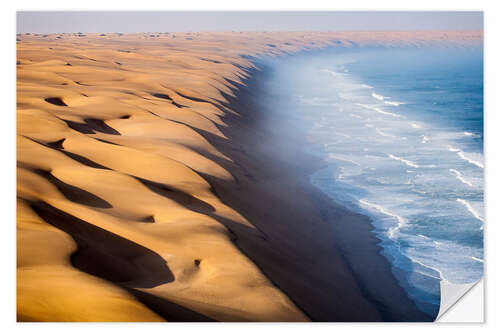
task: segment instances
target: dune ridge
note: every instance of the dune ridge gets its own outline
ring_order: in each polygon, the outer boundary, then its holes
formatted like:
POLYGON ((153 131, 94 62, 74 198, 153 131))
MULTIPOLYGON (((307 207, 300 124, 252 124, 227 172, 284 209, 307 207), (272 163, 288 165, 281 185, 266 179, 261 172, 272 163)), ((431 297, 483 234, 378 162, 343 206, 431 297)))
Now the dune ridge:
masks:
MULTIPOLYGON (((394 46, 406 45, 473 46, 482 42, 482 32, 382 32, 322 33, 318 32, 247 33, 60 34, 45 35, 31 34, 17 35, 17 231, 17 321, 301 321, 327 319, 331 309, 316 316, 314 301, 290 298, 243 250, 253 246, 238 244, 239 232, 259 240, 267 240, 264 222, 255 223, 221 200, 213 184, 232 184, 240 182, 231 171, 234 161, 230 150, 221 152, 213 142, 232 145, 228 119, 241 117, 230 101, 255 68, 251 58, 260 55, 282 55, 315 48, 377 45, 394 46)), ((381 319, 359 290, 352 293, 371 321, 381 319)), ((275 274, 291 274, 285 270, 275 274)))

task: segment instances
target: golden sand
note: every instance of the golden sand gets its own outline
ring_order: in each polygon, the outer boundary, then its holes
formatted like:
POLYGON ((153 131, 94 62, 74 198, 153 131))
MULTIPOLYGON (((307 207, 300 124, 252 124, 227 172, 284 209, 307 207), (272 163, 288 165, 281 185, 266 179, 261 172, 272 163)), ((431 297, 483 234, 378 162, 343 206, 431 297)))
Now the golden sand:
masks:
POLYGON ((227 106, 225 96, 231 96, 235 83, 241 84, 253 65, 246 56, 282 54, 329 46, 346 47, 369 45, 435 44, 442 46, 448 43, 478 44, 482 37, 482 32, 298 33, 196 33, 100 34, 87 35, 65 34, 17 36, 17 137, 18 185, 17 235, 18 239, 17 298, 18 321, 149 321, 178 320, 259 321, 305 321, 309 319, 233 242, 233 234, 217 218, 255 229, 243 216, 220 201, 203 175, 231 182, 234 177, 216 161, 232 159, 220 152, 199 133, 207 133, 224 139, 224 115, 236 113, 227 106))

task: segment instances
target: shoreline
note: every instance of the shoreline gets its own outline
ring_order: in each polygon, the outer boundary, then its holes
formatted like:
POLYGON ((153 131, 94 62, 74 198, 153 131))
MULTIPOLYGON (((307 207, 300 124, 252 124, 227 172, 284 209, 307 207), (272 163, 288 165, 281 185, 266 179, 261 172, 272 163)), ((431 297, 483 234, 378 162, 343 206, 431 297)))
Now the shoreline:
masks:
MULTIPOLYGON (((233 175, 236 181, 232 184, 203 174, 221 201, 241 214, 260 231, 261 235, 254 235, 231 225, 225 224, 235 235, 235 243, 264 273, 283 292, 314 321, 433 321, 428 315, 419 310, 394 277, 390 263, 383 255, 370 218, 345 208, 311 184, 309 178, 313 173, 326 165, 321 159, 299 148, 311 144, 294 130, 277 135, 259 125, 266 124, 265 92, 258 88, 260 80, 265 80, 270 68, 265 65, 262 71, 251 69, 249 77, 233 91, 236 97, 224 96, 230 103, 226 106, 239 113, 240 118, 229 113, 222 119, 228 126, 219 128, 230 141, 229 143, 214 137, 205 136, 218 150, 232 159, 235 163, 218 162, 233 175), (303 271, 305 265, 309 271, 291 279, 286 273, 303 271), (265 148, 267 139, 279 141, 281 145, 265 148), (305 231, 302 224, 306 222, 310 224, 305 231), (274 226, 271 222, 287 221, 274 226), (261 198, 256 204, 251 198, 261 198), (301 207, 301 211, 293 209, 297 206, 301 207), (281 261, 285 257, 289 260, 281 261)), ((301 56, 307 55, 307 51, 301 51, 301 56)), ((263 63, 256 63, 257 67, 262 67, 263 63)))

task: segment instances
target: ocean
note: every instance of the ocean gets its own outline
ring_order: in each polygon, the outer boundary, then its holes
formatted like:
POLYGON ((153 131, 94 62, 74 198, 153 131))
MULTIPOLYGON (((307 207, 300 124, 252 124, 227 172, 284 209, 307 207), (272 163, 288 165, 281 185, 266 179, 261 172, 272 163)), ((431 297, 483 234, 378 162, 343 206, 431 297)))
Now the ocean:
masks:
POLYGON ((483 54, 481 49, 458 47, 445 48, 427 47, 330 49, 271 60, 273 71, 267 86, 276 97, 272 107, 279 114, 293 118, 301 129, 307 133, 309 151, 325 161, 326 167, 310 176, 310 182, 340 204, 370 217, 384 254, 392 266, 393 272, 400 284, 421 310, 434 316, 439 312, 441 280, 457 283, 469 283, 481 279, 483 272, 484 177, 483 132, 483 54))

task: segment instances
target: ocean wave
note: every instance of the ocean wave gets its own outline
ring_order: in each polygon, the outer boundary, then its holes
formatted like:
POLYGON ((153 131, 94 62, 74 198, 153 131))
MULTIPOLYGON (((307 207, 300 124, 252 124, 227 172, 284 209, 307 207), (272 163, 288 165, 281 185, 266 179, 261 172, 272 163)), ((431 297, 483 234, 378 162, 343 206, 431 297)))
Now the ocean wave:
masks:
POLYGON ((426 264, 419 260, 414 258, 415 257, 408 256, 408 257, 411 261, 416 263, 426 268, 434 271, 438 273, 439 274, 439 278, 438 278, 435 276, 430 275, 423 272, 417 272, 419 273, 426 276, 433 278, 443 280, 441 281, 450 282, 446 279, 445 278, 443 272, 437 268, 426 264))
POLYGON ((403 116, 389 112, 383 110, 378 108, 374 108, 375 111, 382 114, 389 115, 395 117, 403 118, 401 117, 403 116))
POLYGON ((398 106, 406 103, 403 102, 391 101, 384 101, 385 104, 393 106, 398 106))
MULTIPOLYGON (((371 95, 374 98, 380 101, 383 101, 385 104, 393 106, 398 106, 406 103, 403 102, 393 101, 388 101, 386 100, 391 98, 375 93, 374 90, 371 95)), ((366 86, 367 88, 371 86, 366 86)))
POLYGON ((458 202, 464 205, 469 212, 477 219, 484 223, 485 222, 483 218, 475 211, 469 202, 463 199, 459 198, 457 198, 457 202, 458 202))
POLYGON ((391 212, 384 207, 373 203, 368 202, 364 200, 360 199, 359 202, 360 203, 365 206, 369 207, 385 215, 387 215, 393 217, 398 221, 397 225, 389 229, 387 233, 389 238, 394 238, 395 234, 402 226, 406 224, 406 219, 398 215, 391 212))
POLYGON ((484 260, 473 256, 470 256, 470 258, 474 260, 482 263, 483 261, 484 263, 484 260))
POLYGON ((325 72, 335 77, 343 76, 347 76, 348 74, 336 72, 332 70, 328 69, 323 69, 320 71, 325 72))
POLYGON ((357 103, 355 104, 357 105, 367 109, 375 111, 382 114, 393 116, 393 117, 404 118, 404 117, 398 114, 393 113, 385 111, 377 107, 369 105, 357 103))
POLYGON ((373 89, 373 87, 369 85, 365 84, 364 84, 359 85, 363 88, 369 89, 373 89))
POLYGON ((448 150, 448 151, 452 152, 456 152, 459 157, 464 160, 483 169, 484 169, 484 160, 483 162, 484 157, 481 154, 472 152, 465 152, 457 148, 450 146, 449 145, 448 150))
POLYGON ((466 136, 473 137, 479 137, 479 135, 469 132, 465 131, 462 133, 466 136))
POLYGON ((327 156, 331 159, 335 159, 337 160, 346 162, 351 163, 358 166, 360 166, 362 165, 352 160, 346 158, 340 157, 336 155, 332 154, 330 154, 327 156))
POLYGON ((475 153, 467 153, 462 151, 458 151, 457 153, 460 158, 483 169, 484 169, 484 165, 482 161, 478 161, 478 159, 481 159, 481 156, 479 154, 475 153))
POLYGON ((412 123, 411 126, 416 129, 418 129, 422 128, 422 126, 416 123, 412 123))
POLYGON ((400 157, 389 154, 388 156, 392 159, 402 162, 407 165, 411 167, 418 168, 420 167, 417 163, 410 161, 400 157))
POLYGON ((374 92, 372 92, 371 96, 378 100, 383 101, 384 101, 384 100, 386 97, 382 95, 380 95, 374 92))
POLYGON ((453 169, 450 169, 448 170, 454 174, 455 174, 456 178, 462 182, 463 183, 469 186, 473 187, 473 184, 465 179, 463 177, 462 173, 461 173, 457 170, 453 169))
POLYGON ((339 168, 339 173, 337 179, 341 180, 342 179, 344 178, 343 172, 346 170, 342 167, 339 168))
POLYGON ((421 143, 425 144, 426 143, 430 140, 429 139, 427 136, 423 135, 422 134, 422 139, 421 143))

